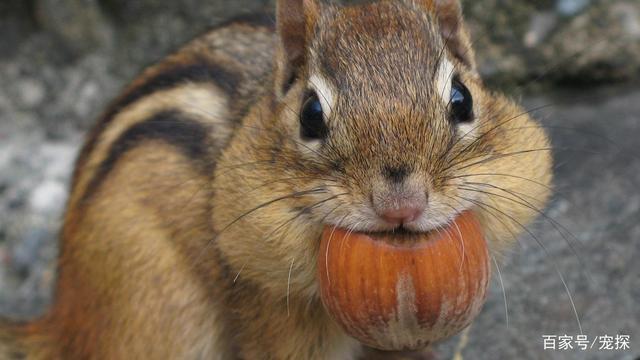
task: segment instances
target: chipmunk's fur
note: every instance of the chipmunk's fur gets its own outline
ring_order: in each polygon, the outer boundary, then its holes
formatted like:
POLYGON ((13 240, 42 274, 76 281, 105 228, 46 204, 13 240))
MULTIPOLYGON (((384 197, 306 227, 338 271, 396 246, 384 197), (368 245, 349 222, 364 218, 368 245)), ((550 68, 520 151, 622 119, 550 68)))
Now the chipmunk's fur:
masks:
POLYGON ((396 356, 368 350, 346 335, 328 316, 319 301, 315 272, 316 256, 322 224, 334 224, 358 230, 375 230, 367 205, 373 190, 388 187, 389 168, 403 168, 404 178, 427 189, 429 204, 421 230, 443 225, 462 209, 473 208, 483 224, 492 251, 502 250, 547 201, 552 164, 544 131, 513 102, 484 88, 476 72, 474 59, 457 0, 390 0, 348 7, 321 4, 313 0, 278 0, 276 21, 256 18, 235 21, 211 31, 140 75, 115 101, 89 137, 78 160, 63 228, 55 302, 46 316, 30 323, 0 326, 0 358, 55 359, 347 359, 396 356), (323 141, 308 141, 300 137, 299 108, 310 87, 321 95, 330 135, 323 141), (455 72, 473 94, 475 121, 465 127, 452 125, 447 116, 448 83, 455 72))

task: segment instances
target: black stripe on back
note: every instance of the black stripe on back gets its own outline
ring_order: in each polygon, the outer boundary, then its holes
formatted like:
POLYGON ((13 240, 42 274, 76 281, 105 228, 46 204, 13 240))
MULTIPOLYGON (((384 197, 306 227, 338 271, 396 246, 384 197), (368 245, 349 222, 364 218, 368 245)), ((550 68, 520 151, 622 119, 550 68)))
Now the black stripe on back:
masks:
POLYGON ((158 74, 149 78, 142 84, 127 91, 112 104, 90 133, 88 139, 79 156, 73 178, 75 183, 79 170, 84 163, 87 157, 93 150, 96 144, 98 138, 110 122, 122 109, 136 101, 154 92, 172 88, 187 82, 194 83, 204 83, 209 82, 218 86, 232 97, 236 92, 241 80, 241 75, 231 71, 220 65, 202 59, 191 63, 185 64, 181 64, 165 69, 158 74))
POLYGON ((208 128, 197 121, 189 119, 183 114, 177 111, 164 111, 156 114, 146 120, 132 126, 119 137, 110 147, 107 158, 102 162, 93 177, 83 195, 83 202, 91 197, 97 190, 123 155, 127 152, 149 140, 160 140, 176 147, 184 156, 193 161, 206 170, 210 170, 214 163, 209 157, 208 128))
POLYGON ((226 93, 231 95, 235 93, 241 80, 241 75, 233 72, 218 64, 203 60, 199 60, 191 63, 175 65, 146 80, 143 84, 128 91, 113 104, 104 116, 107 121, 125 107, 142 98, 154 92, 172 88, 183 83, 205 83, 209 82, 218 86, 226 93))

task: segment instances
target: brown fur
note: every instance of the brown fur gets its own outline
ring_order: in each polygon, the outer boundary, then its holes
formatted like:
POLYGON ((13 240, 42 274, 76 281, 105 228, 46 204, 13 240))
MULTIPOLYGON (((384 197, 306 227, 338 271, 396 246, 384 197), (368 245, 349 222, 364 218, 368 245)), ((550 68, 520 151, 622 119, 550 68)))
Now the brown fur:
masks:
POLYGON ((509 245, 549 195, 551 160, 546 136, 539 126, 510 100, 486 90, 479 78, 457 0, 389 1, 343 8, 307 0, 282 0, 278 2, 277 36, 266 23, 237 22, 212 31, 142 74, 110 108, 89 138, 78 161, 63 229, 56 300, 45 318, 9 330, 0 328, 0 355, 24 353, 28 359, 134 358, 283 359, 391 358, 411 355, 382 353, 365 348, 342 332, 325 312, 318 297, 315 267, 319 236, 324 223, 338 224, 358 230, 367 225, 352 217, 363 212, 373 191, 389 185, 383 176, 387 167, 406 167, 410 181, 426 188, 438 214, 449 216, 469 207, 479 215, 494 253, 509 245), (439 96, 434 75, 446 57, 474 96, 474 137, 462 137, 447 119, 447 105, 439 96), (329 137, 322 144, 307 142, 299 137, 298 113, 311 75, 325 78, 336 93, 328 119, 329 137))

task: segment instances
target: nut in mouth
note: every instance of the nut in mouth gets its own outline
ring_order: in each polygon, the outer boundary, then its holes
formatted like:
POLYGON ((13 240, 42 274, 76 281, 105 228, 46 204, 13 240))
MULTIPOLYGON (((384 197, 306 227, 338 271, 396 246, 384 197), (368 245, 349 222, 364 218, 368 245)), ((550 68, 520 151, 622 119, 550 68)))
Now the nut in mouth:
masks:
POLYGON ((463 329, 479 312, 484 302, 490 276, 489 255, 479 223, 471 212, 463 212, 448 226, 440 230, 423 233, 407 232, 357 233, 334 227, 325 228, 321 241, 317 275, 320 283, 322 301, 329 314, 351 336, 372 347, 385 350, 401 350, 416 349, 450 336, 463 329))

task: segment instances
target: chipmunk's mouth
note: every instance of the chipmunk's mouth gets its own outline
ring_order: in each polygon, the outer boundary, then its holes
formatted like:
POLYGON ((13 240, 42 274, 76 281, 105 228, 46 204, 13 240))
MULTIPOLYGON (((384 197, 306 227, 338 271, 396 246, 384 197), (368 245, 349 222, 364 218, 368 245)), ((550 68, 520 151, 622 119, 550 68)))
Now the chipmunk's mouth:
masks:
POLYGON ((334 227, 342 229, 351 234, 358 234, 365 235, 377 241, 384 241, 396 244, 414 244, 434 238, 439 233, 455 228, 455 224, 458 218, 464 213, 469 213, 470 209, 462 212, 450 214, 436 218, 420 219, 408 223, 392 224, 382 221, 357 222, 353 227, 348 225, 340 226, 333 224, 325 224, 326 227, 334 227))
POLYGON ((417 231, 409 229, 401 225, 391 230, 375 231, 367 231, 359 233, 369 236, 376 241, 384 241, 396 244, 412 244, 424 241, 428 241, 428 239, 432 238, 436 230, 417 231))

